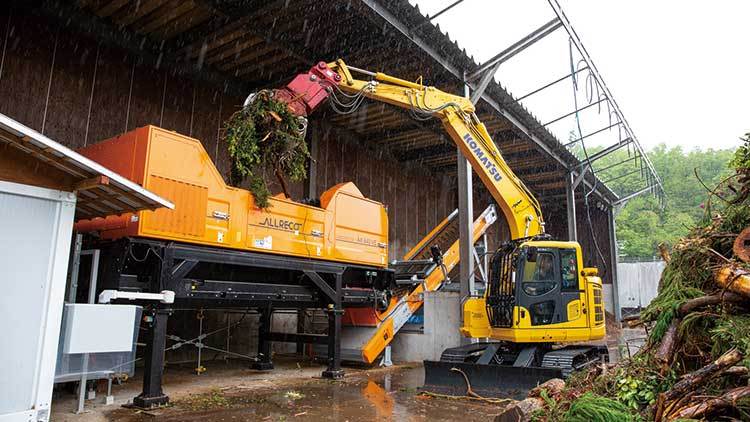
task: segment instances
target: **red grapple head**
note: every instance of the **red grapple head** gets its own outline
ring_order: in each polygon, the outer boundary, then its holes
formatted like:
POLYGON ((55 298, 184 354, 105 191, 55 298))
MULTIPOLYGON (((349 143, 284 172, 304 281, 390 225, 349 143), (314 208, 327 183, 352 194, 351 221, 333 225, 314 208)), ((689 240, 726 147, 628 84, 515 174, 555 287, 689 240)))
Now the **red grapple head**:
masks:
POLYGON ((299 116, 305 116, 311 113, 323 102, 328 98, 328 94, 325 89, 327 87, 337 85, 341 78, 339 74, 328 67, 325 62, 320 62, 305 73, 297 75, 285 88, 276 90, 275 95, 277 100, 286 102, 293 113, 299 116))

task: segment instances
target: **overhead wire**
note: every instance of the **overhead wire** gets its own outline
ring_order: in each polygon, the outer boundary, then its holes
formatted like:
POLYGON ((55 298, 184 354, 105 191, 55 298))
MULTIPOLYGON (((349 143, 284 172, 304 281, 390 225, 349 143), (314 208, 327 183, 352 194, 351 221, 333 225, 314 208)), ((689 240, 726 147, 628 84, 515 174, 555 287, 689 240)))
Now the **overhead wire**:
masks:
MULTIPOLYGON (((590 209, 589 197, 597 188, 599 181, 590 159, 583 137, 582 128, 581 130, 577 93, 578 88, 577 77, 573 60, 573 42, 569 37, 569 53, 573 87, 573 93, 575 116, 576 125, 581 143, 582 150, 586 159, 585 164, 594 176, 594 182, 589 191, 584 194, 584 205, 586 209, 587 223, 592 240, 603 268, 603 276, 608 270, 607 265, 599 245, 598 240, 593 228, 590 209)), ((588 170, 581 162, 580 170, 582 175, 588 170)))

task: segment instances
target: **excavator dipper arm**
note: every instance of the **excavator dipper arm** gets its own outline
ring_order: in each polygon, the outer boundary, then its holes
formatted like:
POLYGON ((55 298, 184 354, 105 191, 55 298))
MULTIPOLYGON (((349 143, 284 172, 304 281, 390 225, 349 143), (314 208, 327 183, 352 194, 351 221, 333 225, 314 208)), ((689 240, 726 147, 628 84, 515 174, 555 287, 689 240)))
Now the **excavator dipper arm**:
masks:
POLYGON ((308 72, 297 76, 284 88, 275 91, 276 97, 288 103, 291 110, 300 116, 308 115, 328 98, 336 105, 337 97, 345 97, 351 104, 364 97, 394 105, 419 115, 439 118, 450 137, 465 156, 499 205, 508 223, 512 240, 536 236, 544 233, 544 223, 539 203, 525 185, 513 172, 502 157, 486 128, 477 118, 474 106, 468 98, 444 92, 436 88, 400 79, 381 73, 371 72, 347 66, 342 60, 330 63, 320 62, 308 72), (368 80, 354 79, 351 71, 369 76, 368 80))

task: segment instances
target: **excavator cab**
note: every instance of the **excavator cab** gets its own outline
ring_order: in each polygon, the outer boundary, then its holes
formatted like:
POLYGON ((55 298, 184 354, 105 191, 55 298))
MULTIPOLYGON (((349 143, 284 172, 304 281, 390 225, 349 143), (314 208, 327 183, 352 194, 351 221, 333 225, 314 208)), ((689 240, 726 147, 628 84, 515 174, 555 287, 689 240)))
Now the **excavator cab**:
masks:
POLYGON ((597 340, 604 337, 604 313, 601 298, 601 281, 595 268, 583 268, 581 249, 579 243, 545 240, 533 240, 520 242, 507 242, 493 256, 489 283, 483 296, 470 298, 465 302, 463 324, 461 331, 464 336, 475 338, 489 338, 517 343, 544 343, 597 340))
POLYGON ((560 347, 554 344, 599 340, 605 336, 604 306, 602 300, 602 285, 596 268, 583 268, 581 249, 579 243, 545 240, 506 241, 492 256, 489 285, 483 295, 469 298, 464 302, 461 332, 464 336, 477 339, 493 339, 447 349, 443 352, 440 361, 425 361, 425 390, 462 395, 469 386, 473 392, 488 396, 523 396, 527 390, 548 379, 565 377, 573 371, 608 358, 606 346, 576 345, 560 347))

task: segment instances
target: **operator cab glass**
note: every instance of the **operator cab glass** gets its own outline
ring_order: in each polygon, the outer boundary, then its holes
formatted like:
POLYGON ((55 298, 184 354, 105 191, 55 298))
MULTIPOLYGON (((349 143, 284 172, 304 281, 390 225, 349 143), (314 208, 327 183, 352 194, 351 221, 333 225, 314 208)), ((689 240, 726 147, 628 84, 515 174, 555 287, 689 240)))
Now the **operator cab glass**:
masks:
POLYGON ((560 252, 561 261, 562 289, 564 291, 579 291, 578 278, 578 274, 576 250, 574 249, 562 249, 560 252))
POLYGON ((555 294, 559 289, 560 283, 558 259, 556 251, 532 247, 528 247, 521 255, 519 262, 519 273, 521 277, 521 292, 519 292, 519 303, 529 311, 532 325, 546 325, 554 322, 556 306, 555 294))
POLYGON ((555 258, 553 254, 548 252, 538 252, 529 250, 526 255, 525 264, 523 270, 523 275, 522 286, 525 293, 531 296, 537 296, 542 295, 554 289, 556 285, 555 281, 554 266, 555 258))
POLYGON ((516 276, 517 286, 521 286, 516 292, 516 300, 518 304, 529 312, 530 323, 534 326, 554 324, 568 321, 567 309, 569 302, 580 299, 577 255, 575 249, 567 249, 548 247, 527 246, 522 248, 518 257, 516 269, 516 276))

